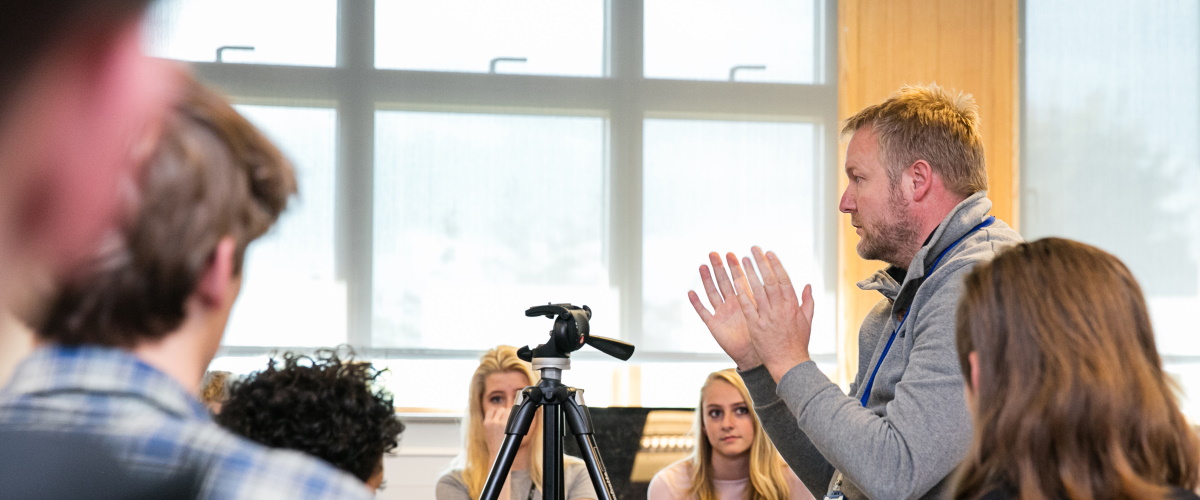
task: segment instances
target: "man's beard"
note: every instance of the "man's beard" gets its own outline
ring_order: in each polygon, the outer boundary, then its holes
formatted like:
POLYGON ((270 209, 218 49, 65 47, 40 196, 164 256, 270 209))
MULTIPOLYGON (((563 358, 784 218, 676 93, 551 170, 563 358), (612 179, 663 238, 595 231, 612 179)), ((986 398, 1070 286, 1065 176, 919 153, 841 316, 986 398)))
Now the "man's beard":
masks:
POLYGON ((908 203, 901 197, 898 189, 891 189, 888 204, 890 209, 886 217, 870 231, 863 225, 863 235, 857 248, 859 256, 868 260, 879 260, 900 268, 908 268, 914 255, 913 248, 919 248, 919 223, 908 210, 908 203))

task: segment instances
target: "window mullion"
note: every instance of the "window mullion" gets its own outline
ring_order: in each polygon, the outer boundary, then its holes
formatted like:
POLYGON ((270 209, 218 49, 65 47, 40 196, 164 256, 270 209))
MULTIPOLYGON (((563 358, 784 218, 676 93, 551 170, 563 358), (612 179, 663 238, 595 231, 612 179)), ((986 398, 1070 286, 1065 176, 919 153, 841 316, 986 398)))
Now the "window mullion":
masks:
MULTIPOLYGON (((609 200, 610 274, 613 286, 620 292, 622 316, 620 328, 624 339, 636 345, 642 342, 642 152, 644 107, 643 62, 643 0, 622 1, 610 0, 608 4, 608 64, 615 91, 610 119, 609 200)), ((625 391, 618 389, 616 394, 626 394, 630 404, 640 402, 640 383, 635 376, 617 378, 629 381, 625 391)))
POLYGON ((374 0, 340 0, 338 7, 338 104, 336 216, 337 254, 338 275, 347 285, 348 340, 352 345, 365 347, 372 345, 373 229, 374 105, 374 96, 369 85, 369 74, 374 71, 374 0))

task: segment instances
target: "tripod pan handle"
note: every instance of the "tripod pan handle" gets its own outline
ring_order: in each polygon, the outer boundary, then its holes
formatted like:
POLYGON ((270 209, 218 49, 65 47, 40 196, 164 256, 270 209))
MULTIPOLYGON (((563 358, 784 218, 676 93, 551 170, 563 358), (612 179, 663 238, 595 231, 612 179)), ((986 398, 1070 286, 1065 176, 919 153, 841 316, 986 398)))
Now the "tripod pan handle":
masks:
POLYGON ((629 359, 633 354, 635 349, 634 345, 618 340, 604 337, 588 335, 586 344, 606 354, 624 361, 629 359))

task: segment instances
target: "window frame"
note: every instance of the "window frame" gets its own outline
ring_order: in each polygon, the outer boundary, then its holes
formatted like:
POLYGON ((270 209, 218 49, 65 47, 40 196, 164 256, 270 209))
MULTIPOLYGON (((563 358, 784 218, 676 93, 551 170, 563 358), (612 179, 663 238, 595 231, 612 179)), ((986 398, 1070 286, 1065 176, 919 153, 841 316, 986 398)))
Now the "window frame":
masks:
MULTIPOLYGON (((477 349, 372 348, 372 324, 374 117, 377 110, 452 111, 527 110, 533 114, 600 115, 607 119, 609 198, 608 254, 612 286, 620 291, 621 329, 625 341, 638 345, 642 339, 642 145, 644 120, 667 116, 727 120, 807 122, 817 125, 818 196, 817 255, 823 256, 823 279, 830 297, 837 297, 837 108, 836 39, 837 13, 836 0, 815 0, 815 83, 795 84, 647 79, 643 75, 643 0, 607 0, 605 78, 419 71, 374 68, 375 6, 374 0, 337 0, 337 60, 334 68, 236 63, 190 62, 199 78, 222 89, 238 104, 332 107, 336 112, 335 275, 347 283, 347 340, 364 359, 476 359, 477 349)), ((632 361, 659 362, 729 361, 724 354, 639 350, 632 361)), ((221 346, 217 356, 260 356, 282 351, 313 352, 313 347, 279 346, 221 346)), ((833 374, 837 354, 815 352, 814 359, 833 374)), ((636 369, 628 378, 631 405, 638 402, 636 369)), ((601 353, 586 349, 572 355, 577 359, 608 359, 601 353)))

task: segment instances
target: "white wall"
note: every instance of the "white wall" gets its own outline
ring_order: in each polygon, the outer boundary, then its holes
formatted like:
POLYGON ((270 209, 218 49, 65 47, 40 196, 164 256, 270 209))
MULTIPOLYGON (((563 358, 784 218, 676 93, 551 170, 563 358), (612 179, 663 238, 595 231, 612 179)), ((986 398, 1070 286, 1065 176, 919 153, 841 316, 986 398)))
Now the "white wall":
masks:
POLYGON ((406 425, 399 446, 392 455, 385 458, 384 467, 386 489, 378 494, 377 498, 383 500, 434 500, 434 486, 439 476, 459 452, 461 445, 460 417, 453 415, 401 414, 401 418, 406 425))

